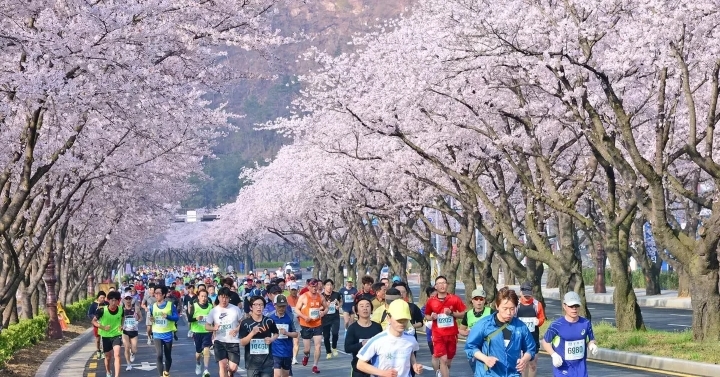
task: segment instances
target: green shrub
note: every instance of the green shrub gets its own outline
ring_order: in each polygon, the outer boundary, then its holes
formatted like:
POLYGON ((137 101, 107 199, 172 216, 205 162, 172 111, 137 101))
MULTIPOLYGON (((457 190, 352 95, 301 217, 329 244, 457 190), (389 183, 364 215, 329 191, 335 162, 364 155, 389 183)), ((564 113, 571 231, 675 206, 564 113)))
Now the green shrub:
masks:
POLYGON ((93 298, 88 298, 67 306, 65 309, 66 314, 71 322, 71 323, 84 320, 88 317, 86 317, 89 307, 93 301, 93 298))
POLYGON ((21 320, 19 323, 11 325, 0 333, 0 368, 3 368, 5 364, 12 356, 18 350, 29 347, 44 339, 45 337, 48 325, 48 316, 38 316, 30 320, 21 320))

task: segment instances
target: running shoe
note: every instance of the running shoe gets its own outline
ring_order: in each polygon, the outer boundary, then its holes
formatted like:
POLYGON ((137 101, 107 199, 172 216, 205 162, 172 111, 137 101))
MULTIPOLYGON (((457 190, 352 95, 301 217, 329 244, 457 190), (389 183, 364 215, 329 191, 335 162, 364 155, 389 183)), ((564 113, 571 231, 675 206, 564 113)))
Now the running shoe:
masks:
POLYGON ((126 371, 131 371, 133 369, 132 366, 133 365, 128 364, 126 368, 126 371))
POLYGON ((302 365, 305 366, 308 364, 309 358, 309 354, 308 354, 304 355, 304 356, 302 360, 302 365))
POLYGON ((338 355, 338 350, 336 349, 332 349, 332 353, 333 357, 337 357, 338 355))
POLYGON ((130 361, 131 363, 135 361, 135 355, 134 353, 130 353, 130 361))
POLYGON ((170 377, 170 373, 168 371, 164 371, 163 373, 163 377, 170 377))
POLYGON ((328 353, 326 356, 326 359, 331 359, 332 357, 332 353, 328 353))
POLYGON ((152 345, 152 341, 151 337, 148 337, 147 341, 147 345, 152 345))
POLYGON ((298 362, 296 358, 293 358, 292 363, 294 365, 298 364, 298 362))
POLYGON ((187 334, 188 339, 189 338, 192 338, 193 337, 193 333, 190 329, 187 334))
POLYGON ((112 377, 112 372, 107 371, 106 373, 106 377, 112 377))
POLYGON ((317 374, 321 373, 320 372, 317 366, 313 366, 312 371, 312 373, 317 374))
POLYGON ((211 377, 211 376, 210 372, 206 369, 205 368, 203 375, 203 377, 211 377))

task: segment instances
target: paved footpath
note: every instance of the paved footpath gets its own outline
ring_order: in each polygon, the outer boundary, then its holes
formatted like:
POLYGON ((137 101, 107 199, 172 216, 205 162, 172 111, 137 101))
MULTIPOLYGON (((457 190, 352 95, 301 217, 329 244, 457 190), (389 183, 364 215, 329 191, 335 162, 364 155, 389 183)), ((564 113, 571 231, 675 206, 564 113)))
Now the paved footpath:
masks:
MULTIPOLYGON (((65 362, 53 376, 66 377, 106 377, 103 360, 97 360, 94 354, 95 348, 94 339, 65 362)), ((187 335, 187 326, 181 324, 178 333, 180 340, 176 342, 173 348, 173 364, 171 370, 171 377, 190 377, 195 376, 194 347, 192 340, 180 335, 187 335)), ((138 353, 134 362, 132 371, 125 371, 126 365, 123 355, 121 372, 120 376, 135 377, 150 377, 159 375, 156 369, 156 361, 154 347, 146 345, 147 337, 141 333, 139 341, 138 353)), ((690 375, 663 372, 659 373, 640 368, 638 369, 617 364, 591 361, 589 365, 589 376, 615 377, 636 376, 640 377, 685 376, 690 375)), ((319 364, 320 376, 345 376, 349 375, 351 357, 343 352, 337 357, 327 361, 323 346, 321 359, 319 364)), ((451 373, 452 377, 469 377, 473 376, 462 350, 465 344, 461 341, 458 346, 458 355, 451 373)), ((420 351, 417 359, 428 368, 423 374, 429 377, 435 377, 430 367, 430 356, 424 335, 419 334, 420 351)), ((538 376, 551 376, 551 361, 547 355, 541 354, 539 358, 539 365, 538 376)), ((311 363, 306 368, 298 364, 293 366, 294 376, 299 377, 314 376, 311 371, 311 363)), ((218 376, 218 368, 212 356, 210 370, 212 376, 218 376)), ((339 350, 344 348, 343 330, 340 333, 339 350)), ((247 376, 244 370, 235 376, 247 376)))

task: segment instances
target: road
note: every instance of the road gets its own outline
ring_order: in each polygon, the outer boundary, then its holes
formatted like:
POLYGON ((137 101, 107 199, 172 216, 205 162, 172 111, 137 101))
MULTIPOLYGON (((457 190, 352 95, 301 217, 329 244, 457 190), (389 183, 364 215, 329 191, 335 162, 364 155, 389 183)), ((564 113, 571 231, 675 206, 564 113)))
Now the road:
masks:
MULTIPOLYGON (((670 331, 684 330, 691 327, 692 319, 692 314, 690 310, 682 309, 673 309, 657 307, 641 307, 641 311, 646 327, 657 330, 670 331)), ((615 323, 615 310, 612 304, 589 303, 588 306, 594 322, 604 321, 613 324, 615 323)), ((555 318, 561 316, 562 306, 560 300, 546 299, 546 315, 550 318, 555 318)), ((460 285, 456 290, 456 294, 465 299, 465 289, 460 285)), ((411 285, 411 289, 416 295, 419 290, 419 286, 411 285)))
MULTIPOLYGON (((196 376, 194 372, 194 347, 191 340, 183 337, 173 347, 173 364, 171 370, 171 377, 189 377, 196 376)), ((125 368, 126 364, 123 358, 121 376, 134 377, 150 377, 159 375, 155 369, 155 356, 154 349, 147 345, 145 335, 140 335, 140 343, 137 357, 134 364, 135 369, 126 373, 125 368)), ((588 367, 590 376, 617 377, 624 377, 631 375, 640 377, 683 376, 679 374, 657 373, 640 369, 632 369, 622 366, 594 362, 590 362, 588 367)), ((349 371, 351 357, 343 352, 336 358, 326 360, 323 347, 323 352, 319 366, 321 372, 319 376, 347 376, 349 371)), ((461 342, 458 346, 458 354, 451 375, 455 377, 473 377, 462 350, 465 344, 461 342)), ((102 361, 91 358, 85 364, 84 377, 106 377, 102 361)), ((539 361, 538 376, 551 376, 551 363, 548 355, 539 355, 539 361)), ((417 359, 426 366, 430 366, 430 354, 423 335, 420 335, 420 351, 417 359)), ((311 366, 303 367, 299 364, 294 366, 294 376, 299 377, 313 376, 310 370, 311 366)), ((212 357, 210 371, 214 377, 218 375, 217 365, 212 357)), ((180 325, 179 335, 187 335, 187 326, 180 325)), ((430 377, 434 377, 433 371, 428 368, 423 375, 430 377)), ((343 331, 340 335, 339 349, 343 350, 343 331)), ((243 369, 239 376, 247 376, 243 369)))

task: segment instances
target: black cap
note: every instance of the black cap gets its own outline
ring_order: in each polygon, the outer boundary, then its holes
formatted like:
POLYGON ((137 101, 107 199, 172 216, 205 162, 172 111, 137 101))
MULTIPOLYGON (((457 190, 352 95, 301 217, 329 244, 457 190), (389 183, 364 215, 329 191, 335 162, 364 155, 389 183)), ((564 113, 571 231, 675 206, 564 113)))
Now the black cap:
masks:
POLYGON ((288 303, 287 299, 284 295, 280 294, 274 298, 273 302, 275 306, 282 305, 288 305, 288 303))
POLYGON ((520 288, 522 294, 528 295, 532 295, 533 289, 532 285, 530 282, 526 282, 522 284, 520 288))
POLYGON ((276 285, 272 285, 268 290, 268 293, 271 294, 278 294, 283 292, 281 288, 280 287, 276 285))

